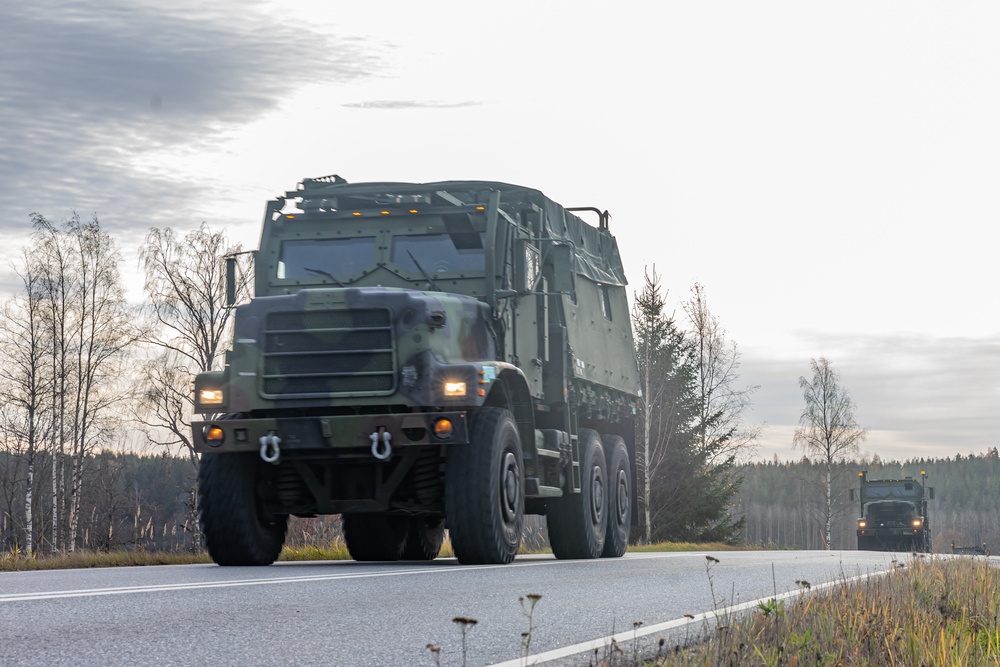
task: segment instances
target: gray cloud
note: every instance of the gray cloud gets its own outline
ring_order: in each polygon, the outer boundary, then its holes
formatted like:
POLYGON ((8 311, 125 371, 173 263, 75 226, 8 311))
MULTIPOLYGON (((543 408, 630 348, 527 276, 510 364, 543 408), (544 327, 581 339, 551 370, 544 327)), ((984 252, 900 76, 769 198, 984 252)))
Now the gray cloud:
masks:
POLYGON ((169 224, 203 184, 190 182, 184 175, 158 172, 155 164, 143 164, 143 155, 152 149, 182 147, 209 152, 226 129, 253 121, 269 111, 294 87, 323 80, 333 85, 375 75, 385 46, 318 33, 300 24, 282 24, 258 12, 253 1, 218 8, 212 3, 141 3, 130 0, 43 0, 31 3, 2 3, 0 15, 5 34, 0 46, 0 228, 6 233, 26 229, 28 212, 38 210, 60 218, 75 209, 85 216, 97 210, 105 224, 145 229, 151 224, 169 224), (125 166, 138 162, 141 173, 125 166))

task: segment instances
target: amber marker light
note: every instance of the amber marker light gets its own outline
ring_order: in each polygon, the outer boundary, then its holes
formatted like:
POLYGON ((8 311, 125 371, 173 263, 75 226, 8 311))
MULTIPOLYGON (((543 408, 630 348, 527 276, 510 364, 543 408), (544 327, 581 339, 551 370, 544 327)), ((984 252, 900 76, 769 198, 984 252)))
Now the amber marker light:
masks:
POLYGON ((224 402, 224 392, 220 389, 202 389, 199 393, 199 403, 203 405, 222 405, 224 402))
POLYGON ((225 435, 224 430, 216 425, 209 425, 204 428, 203 435, 206 443, 213 447, 217 447, 224 443, 225 435))
POLYGON ((448 397, 460 397, 466 395, 466 382, 445 382, 444 387, 444 395, 448 397))
POLYGON ((436 437, 440 439, 450 439, 454 433, 453 424, 449 419, 443 418, 438 420, 434 424, 434 432, 436 437))
POLYGON ((362 213, 358 211, 352 212, 352 214, 355 217, 361 217, 362 215, 362 213))
POLYGON ((386 210, 383 210, 379 212, 382 215, 390 215, 390 211, 386 210))

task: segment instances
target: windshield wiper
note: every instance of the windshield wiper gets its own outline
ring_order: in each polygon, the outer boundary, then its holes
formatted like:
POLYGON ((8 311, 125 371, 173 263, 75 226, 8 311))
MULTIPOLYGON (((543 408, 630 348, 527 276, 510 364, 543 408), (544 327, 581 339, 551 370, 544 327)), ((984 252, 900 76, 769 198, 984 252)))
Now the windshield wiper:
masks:
POLYGON ((302 267, 305 271, 309 272, 326 277, 330 279, 335 282, 338 286, 343 287, 347 286, 335 276, 327 271, 321 269, 317 269, 306 267, 302 267))
POLYGON ((407 253, 413 262, 416 267, 427 281, 432 288, 436 291, 443 291, 433 280, 427 272, 423 268, 410 250, 407 250, 407 253))

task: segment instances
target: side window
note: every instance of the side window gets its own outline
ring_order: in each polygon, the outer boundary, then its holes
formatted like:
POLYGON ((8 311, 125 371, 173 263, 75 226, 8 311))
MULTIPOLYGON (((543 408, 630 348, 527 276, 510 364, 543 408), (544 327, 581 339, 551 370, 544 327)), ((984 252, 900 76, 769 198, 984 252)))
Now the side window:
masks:
POLYGON ((603 313, 606 319, 610 321, 613 319, 612 315, 610 295, 609 286, 601 284, 599 287, 603 313))

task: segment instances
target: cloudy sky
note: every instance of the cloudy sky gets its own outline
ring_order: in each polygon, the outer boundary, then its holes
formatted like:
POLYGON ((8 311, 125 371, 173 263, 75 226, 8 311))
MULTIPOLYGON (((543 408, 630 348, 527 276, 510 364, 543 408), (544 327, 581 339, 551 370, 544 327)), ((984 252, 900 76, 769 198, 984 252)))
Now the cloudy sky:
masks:
POLYGON ((489 179, 534 186, 565 205, 608 208, 633 289, 654 263, 678 315, 693 283, 704 285, 712 309, 742 353, 742 382, 758 386, 751 421, 765 424, 760 455, 798 456, 789 443, 803 405, 798 383, 813 357, 827 356, 857 403, 857 418, 871 431, 863 450, 885 457, 946 456, 1000 446, 1000 332, 995 227, 1000 221, 1000 5, 994 3, 735 1, 666 3, 522 2, 296 2, 291 10, 276 1, 37 0, 0 6, 0 222, 2 267, 14 260, 28 232, 31 211, 56 220, 95 213, 120 241, 126 276, 136 272, 135 248, 151 225, 188 230, 203 221, 254 248, 265 201, 305 178, 337 173, 351 181, 489 179))

